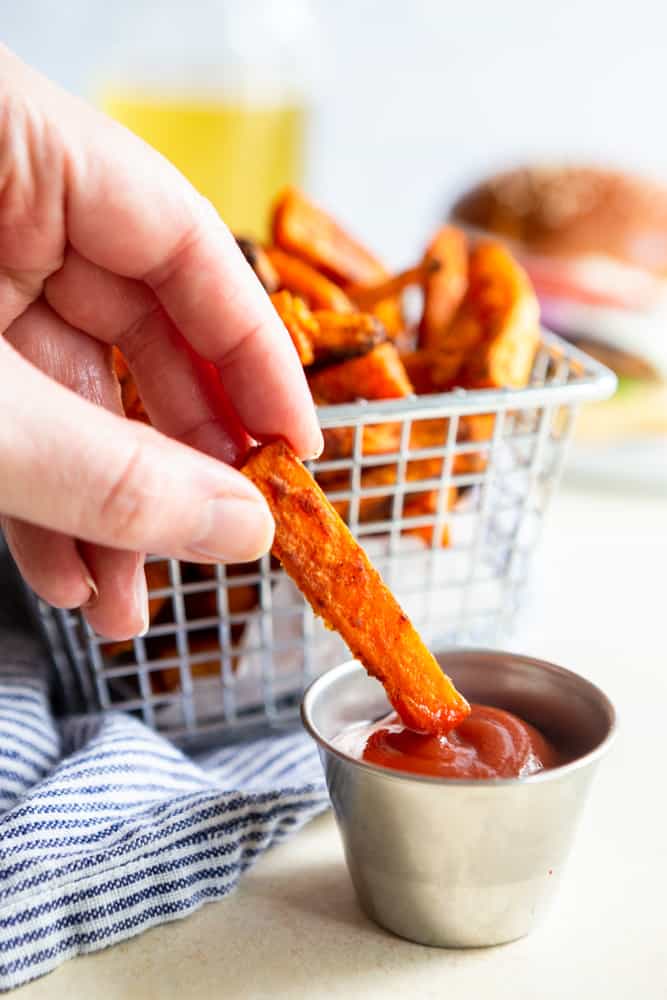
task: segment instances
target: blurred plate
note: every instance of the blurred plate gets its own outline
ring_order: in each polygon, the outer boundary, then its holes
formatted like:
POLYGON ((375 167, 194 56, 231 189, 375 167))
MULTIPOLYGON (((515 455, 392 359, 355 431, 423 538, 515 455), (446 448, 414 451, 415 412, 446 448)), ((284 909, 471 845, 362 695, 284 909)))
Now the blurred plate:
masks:
POLYGON ((658 491, 667 493, 667 437, 660 437, 630 440, 611 445, 598 443, 584 444, 575 440, 572 444, 564 472, 564 482, 589 484, 593 481, 598 485, 625 489, 658 491))

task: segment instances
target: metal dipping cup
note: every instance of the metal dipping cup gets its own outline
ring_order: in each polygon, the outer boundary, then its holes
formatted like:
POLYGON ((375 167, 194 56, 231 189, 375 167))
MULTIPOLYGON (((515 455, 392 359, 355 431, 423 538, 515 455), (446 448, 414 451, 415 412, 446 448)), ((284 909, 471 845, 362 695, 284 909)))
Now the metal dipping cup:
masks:
POLYGON ((456 649, 439 655, 437 659, 470 701, 485 703, 514 712, 567 752, 570 763, 524 778, 488 780, 439 779, 384 769, 349 757, 330 742, 350 725, 379 719, 391 710, 382 687, 355 661, 346 662, 318 678, 308 689, 302 703, 302 721, 318 744, 350 874, 360 903, 369 917, 397 935, 425 945, 454 948, 491 946, 527 935, 545 912, 561 875, 594 772, 614 736, 616 712, 600 689, 572 672, 543 661, 506 652, 456 649))

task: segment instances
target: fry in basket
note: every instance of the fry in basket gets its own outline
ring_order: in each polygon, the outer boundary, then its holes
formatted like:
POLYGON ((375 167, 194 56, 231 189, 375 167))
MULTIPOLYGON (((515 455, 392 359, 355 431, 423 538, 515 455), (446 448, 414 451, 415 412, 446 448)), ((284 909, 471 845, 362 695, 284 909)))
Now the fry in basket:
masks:
POLYGON ((255 241, 249 238, 236 236, 236 241, 244 256, 266 291, 270 294, 278 290, 281 284, 280 277, 267 252, 255 241))
MULTIPOLYGON (((386 486, 387 493, 359 497, 358 518, 361 523, 384 522, 392 518, 393 488, 397 481, 397 465, 387 465, 364 469, 360 478, 361 492, 386 486)), ((436 513, 438 492, 435 488, 417 492, 406 492, 403 507, 404 517, 436 513)), ((441 458, 410 461, 406 466, 405 479, 409 483, 439 478, 442 466, 441 458)), ((348 473, 334 473, 331 477, 317 477, 328 493, 344 492, 351 487, 348 473)), ((350 500, 331 500, 333 507, 347 524, 349 520, 350 500)), ((447 497, 447 509, 453 509, 459 492, 452 486, 447 497)), ((423 535, 423 529, 407 527, 402 533, 423 535)))
POLYGON ((392 704, 407 725, 416 730, 438 734, 446 732, 464 719, 470 711, 467 703, 441 669, 363 551, 306 469, 285 443, 276 442, 253 450, 242 469, 265 496, 276 522, 273 552, 326 624, 338 632, 369 673, 381 680, 392 704))
POLYGON ((460 309, 446 333, 443 343, 444 348, 455 347, 462 351, 462 363, 456 382, 466 388, 523 387, 529 382, 535 354, 539 345, 539 307, 536 295, 525 272, 502 244, 491 241, 477 243, 470 256, 468 290, 460 309))
MULTIPOLYGON (((425 516, 432 517, 437 514, 437 491, 427 491, 422 494, 405 497, 403 508, 403 517, 407 519, 425 516)), ((440 547, 445 548, 449 546, 451 541, 449 526, 444 523, 440 536, 436 536, 436 524, 431 524, 407 527, 404 532, 420 537, 427 547, 440 547)), ((458 492, 452 487, 454 495, 458 492)), ((454 506, 450 502, 449 507, 454 506)))
MULTIPOLYGON (((215 566, 201 565, 192 564, 187 567, 195 580, 211 580, 211 589, 184 595, 185 617, 190 625, 205 619, 218 619, 220 611, 215 583, 215 566)), ((210 651, 210 658, 191 665, 191 673, 194 678, 219 675, 221 670, 221 650, 219 633, 217 627, 190 629, 188 633, 188 649, 191 654, 198 654, 210 651)), ((248 572, 248 565, 229 566, 226 569, 225 594, 227 614, 235 616, 251 612, 259 605, 259 589, 257 584, 234 584, 234 576, 248 572)), ((181 687, 180 669, 168 667, 156 672, 164 690, 173 691, 181 687)), ((166 658, 179 655, 174 636, 167 636, 159 646, 159 657, 166 658)), ((236 621, 229 625, 229 634, 232 644, 238 644, 241 640, 247 624, 242 621, 236 621)), ((239 657, 235 653, 231 658, 232 671, 237 670, 239 657)))
POLYGON ((276 274, 279 286, 304 299, 311 309, 321 309, 344 313, 353 311, 354 306, 343 289, 305 261, 276 247, 268 247, 266 251, 266 255, 276 274))
POLYGON ((295 188, 289 187, 282 192, 275 205, 272 224, 273 240, 278 247, 301 258, 337 281, 344 283, 372 284, 388 277, 386 270, 380 261, 360 243, 346 232, 330 215, 295 188))
MULTIPOLYGON (((196 655, 210 652, 210 658, 190 664, 190 675, 194 679, 220 675, 221 671, 221 655, 217 630, 209 628, 188 633, 188 650, 191 655, 196 655)), ((162 692, 174 692, 181 689, 182 685, 181 670, 177 667, 168 667, 152 672, 155 688, 162 692)), ((179 652, 175 637, 166 635, 159 647, 159 657, 163 659, 170 659, 178 656, 179 652)))
POLYGON ((319 364, 338 362, 361 355, 365 355, 375 347, 387 340, 386 332, 377 317, 366 312, 348 313, 338 313, 330 311, 318 310, 313 313, 317 328, 313 335, 313 346, 315 362, 319 364))
POLYGON ((393 299, 410 286, 418 285, 423 286, 426 282, 428 277, 438 271, 441 265, 437 259, 425 258, 420 264, 390 277, 374 285, 347 285, 346 290, 348 295, 360 309, 369 310, 384 300, 393 299))
MULTIPOLYGON (((362 455, 367 456, 397 452, 400 446, 401 432, 401 424, 397 422, 386 423, 368 424, 361 429, 361 447, 362 455)), ((324 449, 321 456, 321 460, 332 460, 350 457, 353 453, 355 432, 354 427, 334 427, 323 430, 324 442, 324 449)))
MULTIPOLYGON (((416 421, 412 426, 409 445, 412 450, 438 447, 444 445, 448 438, 449 421, 443 418, 416 421)), ((479 415, 462 415, 459 419, 456 442, 488 441, 492 435, 494 414, 479 415)), ((481 452, 461 452, 453 454, 452 471, 454 475, 474 474, 483 471, 486 466, 486 456, 481 452)))
POLYGON ((456 380, 462 363, 463 353, 457 346, 446 349, 421 349, 401 354, 401 359, 410 380, 418 395, 446 392, 457 384, 456 380))
MULTIPOLYGON (((344 285, 375 285, 391 277, 379 259, 343 229, 330 215, 295 188, 288 187, 281 195, 275 205, 272 225, 273 239, 277 247, 303 260, 335 282, 344 285)), ((378 318, 391 338, 398 336, 404 329, 402 311, 399 299, 394 296, 378 302, 371 310, 378 318)))
POLYGON ((312 364, 315 358, 313 343, 314 334, 317 329, 317 322, 305 302, 287 290, 282 290, 271 295, 271 301, 289 333, 302 365, 306 367, 312 364))
POLYGON ((466 237, 460 229, 447 225, 438 230, 427 249, 424 258, 424 264, 436 262, 438 266, 426 279, 424 291, 424 307, 419 332, 419 347, 426 349, 434 349, 440 347, 443 334, 455 314, 465 295, 468 279, 468 262, 466 237))
POLYGON ((314 397, 324 404, 352 402, 358 399, 380 399, 401 398, 411 394, 413 389, 395 346, 388 342, 378 346, 364 355, 327 368, 310 376, 309 384, 314 397))
POLYGON ((387 339, 385 331, 377 318, 367 313, 338 313, 327 310, 311 311, 303 299, 284 289, 271 295, 271 300, 289 332, 303 366, 307 367, 313 364, 335 363, 367 353, 387 339))

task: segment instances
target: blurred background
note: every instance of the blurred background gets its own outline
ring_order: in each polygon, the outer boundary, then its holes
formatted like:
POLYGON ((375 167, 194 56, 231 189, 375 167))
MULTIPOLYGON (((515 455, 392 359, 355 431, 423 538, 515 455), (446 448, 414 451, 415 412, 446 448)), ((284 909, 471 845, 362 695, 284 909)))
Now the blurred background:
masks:
MULTIPOLYGON (((446 2, 439 0, 272 0, 201 0, 149 2, 145 0, 24 0, 3 4, 1 37, 12 49, 67 88, 96 100, 131 95, 204 94, 216 91, 237 112, 243 96, 252 107, 284 104, 310 110, 303 168, 308 188, 397 265, 412 259, 452 196, 477 176, 521 160, 555 156, 609 161, 667 176, 667 139, 661 123, 661 96, 667 92, 667 61, 664 57, 667 8, 660 0, 635 0, 631 7, 595 0, 555 4, 526 0, 446 2)), ((288 134, 295 124, 283 124, 283 165, 275 170, 294 169, 288 134)), ((246 141, 257 148, 262 123, 246 141)), ((238 170, 251 168, 251 156, 240 158, 238 170)), ((239 121, 227 128, 240 135, 239 121)))
MULTIPOLYGON (((208 196, 236 233, 263 236, 271 198, 285 182, 299 182, 395 268, 413 262, 457 195, 479 179, 515 165, 566 161, 608 165, 667 180, 667 141, 662 123, 661 95, 667 92, 667 61, 664 57, 667 8, 660 0, 636 0, 631 7, 594 0, 556 4, 526 0, 446 2, 436 0, 198 0, 117 0, 113 5, 96 0, 27 0, 3 6, 2 37, 17 53, 65 87, 97 103, 160 149, 208 196)), ((667 340, 667 295, 661 295, 661 314, 631 308, 620 314, 599 313, 594 323, 622 327, 613 344, 628 353, 628 337, 659 338, 657 387, 642 380, 641 406, 632 397, 632 433, 611 458, 596 442, 613 422, 613 436, 623 437, 627 410, 598 410, 593 446, 575 452, 568 471, 667 490, 667 340)))

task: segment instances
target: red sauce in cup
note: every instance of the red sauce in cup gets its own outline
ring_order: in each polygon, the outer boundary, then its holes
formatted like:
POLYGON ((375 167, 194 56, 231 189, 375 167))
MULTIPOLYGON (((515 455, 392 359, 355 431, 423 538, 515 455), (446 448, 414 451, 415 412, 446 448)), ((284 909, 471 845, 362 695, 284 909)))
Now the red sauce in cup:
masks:
POLYGON ((353 728, 342 734, 335 742, 341 750, 366 762, 390 769, 443 778, 474 779, 510 778, 526 776, 558 765, 562 760, 558 752, 536 728, 509 712, 489 706, 472 704, 470 715, 457 727, 444 736, 436 736, 415 732, 407 728, 395 712, 378 722, 353 728))

